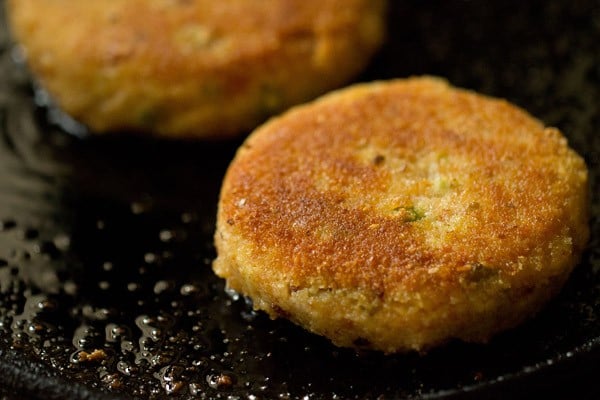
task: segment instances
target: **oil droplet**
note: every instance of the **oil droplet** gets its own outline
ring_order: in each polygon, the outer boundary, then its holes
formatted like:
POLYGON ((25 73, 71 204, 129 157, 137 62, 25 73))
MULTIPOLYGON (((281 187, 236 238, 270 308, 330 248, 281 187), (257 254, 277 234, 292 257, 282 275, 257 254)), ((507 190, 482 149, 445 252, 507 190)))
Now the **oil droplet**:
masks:
POLYGON ((185 212, 181 214, 181 221, 186 224, 189 224, 198 220, 198 216, 197 213, 191 212, 185 212))
POLYGON ((159 237, 162 242, 170 242, 174 240, 176 236, 175 232, 171 230, 161 230, 159 234, 159 237))
POLYGON ((173 289, 175 285, 173 281, 159 280, 161 281, 156 282, 156 283, 153 290, 156 295, 159 295, 172 290, 173 289))
POLYGON ((146 213, 152 210, 152 201, 149 199, 145 199, 147 200, 137 201, 131 203, 131 212, 136 215, 138 215, 146 213))
POLYGON ((168 395, 173 395, 178 393, 183 389, 185 385, 183 382, 179 381, 174 381, 176 382, 166 382, 163 386, 163 387, 165 391, 168 395))
POLYGON ((135 366, 128 363, 124 361, 119 361, 117 364, 117 370, 123 374, 127 376, 131 376, 135 375, 138 371, 139 369, 135 366))
POLYGON ((108 323, 105 328, 105 337, 107 342, 111 343, 115 343, 123 339, 123 338, 131 336, 131 334, 128 328, 123 326, 118 325, 114 323, 108 323))
POLYGON ((234 378, 230 375, 222 373, 220 374, 211 374, 206 376, 206 381, 211 388, 218 390, 226 390, 231 389, 234 384, 234 378))
POLYGON ((241 297, 239 293, 233 289, 228 287, 225 288, 225 293, 234 301, 238 301, 240 298, 241 297))
POLYGON ((158 257, 156 254, 152 253, 146 253, 144 256, 144 261, 148 264, 153 264, 157 262, 158 261, 158 257))
POLYGON ((58 304, 56 300, 47 297, 45 298, 41 298, 37 299, 39 300, 36 304, 36 308, 41 311, 48 312, 50 312, 56 310, 58 306, 58 304))
POLYGON ((75 330, 72 341, 73 346, 77 349, 82 350, 88 350, 98 346, 100 335, 97 330, 93 327, 85 324, 82 324, 75 330))
POLYGON ((65 251, 69 249, 71 244, 71 239, 68 235, 64 234, 59 234, 54 238, 53 242, 57 249, 62 250, 60 251, 65 251))
POLYGON ((199 288, 195 285, 191 284, 184 284, 182 287, 181 285, 180 294, 184 296, 188 296, 193 295, 199 292, 199 288))
POLYGON ((115 390, 120 389, 123 385, 123 383, 121 379, 118 374, 114 373, 112 374, 107 374, 102 377, 101 380, 109 389, 115 390))
POLYGON ((72 281, 68 280, 70 281, 65 281, 64 285, 63 286, 64 293, 71 296, 75 296, 76 295, 78 291, 78 287, 76 283, 72 281))
POLYGON ((57 304, 45 295, 41 294, 28 297, 25 302, 22 313, 15 315, 12 322, 11 327, 14 338, 20 341, 28 338, 35 340, 39 340, 42 336, 55 330, 53 326, 48 323, 42 323, 38 320, 43 314, 51 312, 56 309, 57 304))
POLYGON ((188 386, 190 394, 194 396, 197 396, 202 394, 203 392, 202 387, 200 384, 196 383, 190 383, 188 386))
POLYGON ((125 354, 134 352, 135 351, 135 347, 133 341, 129 340, 124 340, 122 341, 121 342, 121 352, 125 354))

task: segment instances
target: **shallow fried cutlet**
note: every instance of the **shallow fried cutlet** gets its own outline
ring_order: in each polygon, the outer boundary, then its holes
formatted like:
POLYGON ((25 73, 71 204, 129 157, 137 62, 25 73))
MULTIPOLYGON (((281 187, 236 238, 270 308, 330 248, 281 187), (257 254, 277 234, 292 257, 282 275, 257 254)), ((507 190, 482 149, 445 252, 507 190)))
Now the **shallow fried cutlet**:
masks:
POLYGON ((95 132, 130 130, 171 137, 222 138, 250 130, 267 117, 291 105, 304 101, 347 82, 365 66, 383 40, 385 0, 218 0, 8 0, 8 14, 13 32, 24 48, 30 68, 62 109, 90 127, 95 132))
POLYGON ((216 273, 227 280, 228 286, 252 298, 255 307, 266 311, 272 317, 286 317, 309 330, 325 336, 338 345, 389 351, 425 350, 455 338, 471 342, 483 342, 499 331, 513 327, 537 311, 562 287, 588 240, 588 190, 586 166, 557 129, 547 127, 509 102, 450 87, 445 81, 433 78, 414 78, 354 86, 328 95, 308 105, 299 106, 257 129, 239 150, 226 175, 221 192, 215 238, 218 256, 213 265, 216 273))

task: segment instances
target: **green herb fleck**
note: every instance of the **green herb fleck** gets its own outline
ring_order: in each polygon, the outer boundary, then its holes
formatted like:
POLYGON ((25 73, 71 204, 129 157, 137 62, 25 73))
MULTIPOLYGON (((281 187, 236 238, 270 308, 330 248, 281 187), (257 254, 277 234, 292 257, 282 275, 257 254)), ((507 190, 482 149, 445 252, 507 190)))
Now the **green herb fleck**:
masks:
POLYGON ((402 212, 404 217, 403 220, 405 222, 415 222, 420 220, 425 217, 425 213, 423 210, 419 209, 414 206, 400 206, 402 207, 397 207, 392 210, 395 212, 402 212))

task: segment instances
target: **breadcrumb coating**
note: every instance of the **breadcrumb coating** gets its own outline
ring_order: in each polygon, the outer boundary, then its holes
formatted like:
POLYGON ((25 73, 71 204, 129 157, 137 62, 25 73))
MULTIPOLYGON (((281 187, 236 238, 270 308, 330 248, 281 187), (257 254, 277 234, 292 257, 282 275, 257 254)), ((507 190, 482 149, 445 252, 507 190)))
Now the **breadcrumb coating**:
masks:
POLYGON ((215 241, 218 254, 213 266, 215 273, 226 279, 228 286, 252 298, 255 307, 274 317, 285 317, 341 346, 375 349, 386 353, 428 349, 454 339, 483 343, 496 333, 515 326, 539 310, 563 286, 588 241, 589 198, 586 166, 557 129, 547 127, 511 103, 455 88, 440 79, 425 77, 358 85, 329 94, 312 103, 295 108, 257 129, 239 150, 226 175, 221 192, 215 241))
POLYGON ((25 50, 30 68, 62 109, 97 133, 109 131, 135 131, 170 137, 203 138, 223 138, 247 132, 271 115, 344 84, 362 70, 382 42, 384 34, 385 0, 215 0, 8 0, 8 14, 13 33, 25 50))

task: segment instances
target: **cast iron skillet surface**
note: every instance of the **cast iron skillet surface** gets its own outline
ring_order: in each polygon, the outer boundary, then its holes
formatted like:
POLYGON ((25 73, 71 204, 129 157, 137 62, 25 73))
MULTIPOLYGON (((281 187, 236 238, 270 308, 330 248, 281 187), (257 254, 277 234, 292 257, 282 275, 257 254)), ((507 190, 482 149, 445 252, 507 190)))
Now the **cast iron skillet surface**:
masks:
POLYGON ((423 73, 445 76, 454 84, 510 99, 546 122, 562 129, 590 167, 593 205, 590 246, 562 293, 532 320, 484 345, 453 343, 429 353, 392 356, 339 349, 285 321, 270 321, 265 315, 253 312, 244 299, 224 292, 223 282, 212 275, 214 217, 221 178, 240 141, 217 144, 168 142, 138 137, 75 137, 56 125, 55 111, 38 105, 41 100, 9 40, 3 23, 0 42, 0 398, 87 399, 151 398, 294 399, 489 398, 523 398, 532 396, 594 398, 599 395, 600 329, 600 47, 600 4, 596 1, 444 1, 392 1, 389 42, 360 80, 399 77, 423 73))

